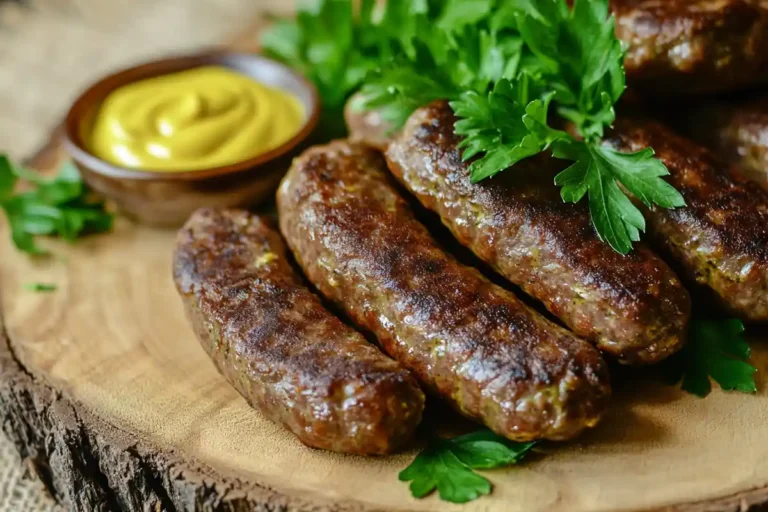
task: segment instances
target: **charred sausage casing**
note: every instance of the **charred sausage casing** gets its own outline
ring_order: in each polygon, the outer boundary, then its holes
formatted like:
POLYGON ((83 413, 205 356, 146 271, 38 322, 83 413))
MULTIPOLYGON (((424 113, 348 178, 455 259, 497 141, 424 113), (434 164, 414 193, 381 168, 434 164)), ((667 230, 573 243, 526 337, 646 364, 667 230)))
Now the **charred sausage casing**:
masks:
POLYGON ((595 342, 600 349, 626 363, 654 363, 675 352, 684 344, 690 309, 690 297, 675 274, 661 259, 641 243, 627 256, 619 255, 597 237, 591 224, 588 206, 584 204, 565 204, 552 180, 562 165, 549 157, 526 160, 491 179, 471 184, 468 163, 463 162, 453 127, 456 120, 447 102, 436 102, 413 113, 399 136, 390 144, 386 154, 390 170, 427 208, 436 212, 458 240, 505 277, 542 303, 578 335, 595 342))
POLYGON ((202 209, 195 213, 179 233, 174 258, 174 278, 199 341, 222 374, 249 403, 275 422, 284 426, 308 446, 355 454, 384 454, 401 448, 411 440, 422 414, 425 397, 411 374, 326 310, 317 297, 305 288, 287 261, 284 246, 278 233, 258 217, 243 211, 202 209))
POLYGON ((489 282, 474 269, 462 265, 440 248, 393 187, 380 154, 364 146, 341 140, 325 146, 312 148, 296 159, 277 192, 281 230, 300 265, 321 293, 345 311, 358 326, 374 333, 385 350, 417 375, 430 390, 444 398, 464 415, 482 422, 499 434, 518 441, 544 438, 558 440, 570 438, 597 422, 606 406, 610 391, 607 368, 596 348, 529 309, 511 293, 489 282))
POLYGON ((614 131, 606 137, 605 144, 618 150, 633 152, 652 146, 658 157, 670 170, 669 182, 682 194, 687 206, 670 210, 657 208, 645 210, 649 229, 657 245, 672 258, 688 278, 711 289, 719 303, 729 312, 747 321, 768 321, 768 194, 763 189, 732 170, 707 150, 656 122, 627 117, 616 122, 614 131))

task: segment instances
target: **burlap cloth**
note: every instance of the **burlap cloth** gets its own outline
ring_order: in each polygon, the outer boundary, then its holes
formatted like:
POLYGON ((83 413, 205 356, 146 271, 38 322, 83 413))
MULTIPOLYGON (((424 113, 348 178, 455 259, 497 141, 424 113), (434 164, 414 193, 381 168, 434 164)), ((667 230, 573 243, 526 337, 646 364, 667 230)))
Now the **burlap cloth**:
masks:
MULTIPOLYGON (((289 0, 0 0, 0 151, 19 159, 29 156, 45 142, 51 130, 58 124, 70 103, 87 84, 105 73, 153 56, 218 43, 257 26, 265 11, 290 10, 293 2, 289 0)), ((24 470, 14 448, 0 432, 0 512, 23 512, 61 510, 46 494, 41 484, 24 476, 24 470)))

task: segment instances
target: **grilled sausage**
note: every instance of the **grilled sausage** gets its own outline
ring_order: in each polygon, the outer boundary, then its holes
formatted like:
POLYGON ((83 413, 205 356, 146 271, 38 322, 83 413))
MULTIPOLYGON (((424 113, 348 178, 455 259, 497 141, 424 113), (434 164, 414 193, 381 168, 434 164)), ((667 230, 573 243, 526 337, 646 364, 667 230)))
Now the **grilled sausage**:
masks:
POLYGON ((629 45, 625 66, 629 82, 656 95, 668 93, 687 94, 695 92, 706 93, 737 89, 768 81, 768 2, 764 0, 611 0, 610 6, 616 17, 616 35, 629 45))
POLYGON ((711 149, 721 158, 738 167, 749 178, 759 183, 764 187, 768 187, 768 95, 744 100, 733 99, 704 103, 685 112, 677 112, 676 126, 699 143, 711 149))
POLYGON ((408 443, 420 421, 425 398, 413 376, 326 310, 317 297, 306 289, 287 261, 284 246, 277 232, 258 217, 243 211, 202 209, 194 214, 179 233, 174 258, 174 278, 199 340, 222 374, 249 403, 275 422, 284 426, 308 446, 355 454, 384 454, 398 449, 408 443))
POLYGON ((301 267, 320 292, 344 310, 359 327, 374 332, 385 351, 413 371, 430 390, 440 395, 464 415, 482 422, 499 434, 518 441, 544 438, 558 440, 570 438, 597 422, 606 406, 610 391, 608 373, 599 353, 592 346, 529 309, 511 293, 489 282, 474 269, 464 266, 440 249, 424 227, 418 222, 404 199, 393 189, 380 154, 359 144, 337 141, 326 146, 312 148, 296 159, 277 192, 281 230, 301 267))
POLYGON ((362 110, 361 107, 363 96, 359 93, 355 93, 347 102, 345 106, 344 113, 345 121, 352 140, 362 142, 371 147, 384 151, 389 143, 391 134, 394 127, 383 118, 380 112, 374 109, 370 110, 362 110))
POLYGON ((750 321, 768 321, 768 193, 739 175, 729 171, 728 165, 721 162, 706 149, 678 135, 659 123, 630 118, 617 120, 615 129, 604 142, 615 149, 634 152, 651 146, 671 173, 668 180, 683 196, 687 206, 676 209, 652 209, 645 212, 650 231, 657 244, 680 266, 687 277, 711 289, 720 303, 731 313, 750 321))
POLYGON ((641 244, 627 256, 619 255, 598 238, 591 225, 588 205, 563 203, 552 181, 561 164, 549 158, 537 158, 519 163, 512 169, 482 183, 471 184, 467 163, 463 163, 454 129, 455 117, 446 102, 436 102, 413 113, 400 135, 390 145, 386 154, 390 170, 427 208, 438 213, 457 239, 505 277, 542 303, 577 334, 595 342, 600 349, 627 363, 654 363, 676 351, 684 342, 690 307, 689 296, 674 273, 658 256, 641 244))

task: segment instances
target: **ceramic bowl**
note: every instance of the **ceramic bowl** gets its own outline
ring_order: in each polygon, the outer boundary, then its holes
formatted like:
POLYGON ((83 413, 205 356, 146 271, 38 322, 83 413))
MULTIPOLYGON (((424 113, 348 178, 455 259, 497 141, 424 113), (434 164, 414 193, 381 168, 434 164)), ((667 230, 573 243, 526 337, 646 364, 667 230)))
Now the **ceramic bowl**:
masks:
POLYGON ((132 67, 108 76, 88 88, 73 104, 65 119, 65 146, 89 186, 107 198, 113 200, 123 213, 143 223, 155 226, 175 227, 181 225, 193 211, 202 206, 221 207, 252 207, 271 197, 294 156, 304 145, 317 123, 320 109, 318 96, 315 87, 301 75, 284 65, 262 56, 254 54, 212 51, 198 54, 167 58, 132 67), (139 170, 112 164, 92 154, 85 143, 101 106, 106 97, 117 88, 136 81, 209 65, 225 66, 249 76, 260 82, 292 93, 299 99, 306 113, 304 125, 295 136, 279 147, 253 158, 232 165, 200 170, 176 172, 162 172, 139 170))

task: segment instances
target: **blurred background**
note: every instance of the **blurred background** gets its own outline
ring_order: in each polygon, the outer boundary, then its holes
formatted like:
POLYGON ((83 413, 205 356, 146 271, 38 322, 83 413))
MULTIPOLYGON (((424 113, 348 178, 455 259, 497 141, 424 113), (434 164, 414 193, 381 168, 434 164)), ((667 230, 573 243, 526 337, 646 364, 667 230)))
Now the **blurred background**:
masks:
MULTIPOLYGON (((293 0, 0 0, 0 150, 19 160, 29 157, 45 143, 66 112, 70 104, 89 83, 109 72, 152 57, 228 42, 244 47, 253 47, 253 38, 248 36, 269 20, 269 13, 291 12, 293 0)), ((47 497, 41 483, 23 478, 24 470, 14 449, 0 432, 0 512, 29 512, 61 510, 47 497)))

